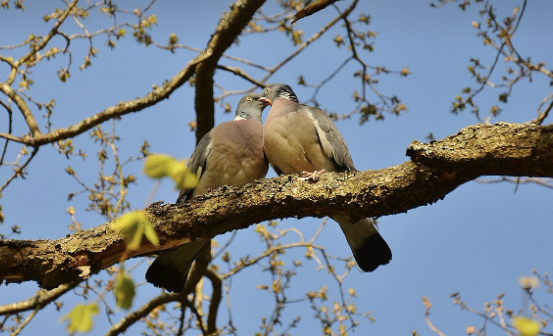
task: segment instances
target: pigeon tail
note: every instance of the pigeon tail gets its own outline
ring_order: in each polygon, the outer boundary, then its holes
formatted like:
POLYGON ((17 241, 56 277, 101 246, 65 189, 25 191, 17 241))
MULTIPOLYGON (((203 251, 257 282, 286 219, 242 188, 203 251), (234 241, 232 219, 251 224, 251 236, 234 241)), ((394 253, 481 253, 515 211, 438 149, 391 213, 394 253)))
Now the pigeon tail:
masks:
POLYGON ((190 269, 195 257, 199 251, 208 240, 203 239, 184 244, 172 251, 167 252, 158 256, 150 266, 147 271, 145 276, 147 281, 158 287, 163 288, 171 292, 177 293, 182 291, 186 282, 190 269))
POLYGON ((363 219, 353 224, 350 217, 345 215, 333 217, 339 224, 353 253, 355 259, 360 268, 366 272, 371 272, 381 265, 386 265, 392 260, 392 252, 387 244, 375 227, 372 220, 367 218, 363 219))

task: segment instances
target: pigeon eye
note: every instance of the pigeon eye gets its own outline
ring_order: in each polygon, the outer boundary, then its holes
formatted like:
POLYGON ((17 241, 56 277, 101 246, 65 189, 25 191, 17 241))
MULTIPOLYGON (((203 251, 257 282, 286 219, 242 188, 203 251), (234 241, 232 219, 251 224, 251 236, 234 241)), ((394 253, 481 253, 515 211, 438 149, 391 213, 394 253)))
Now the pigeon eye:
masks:
POLYGON ((247 101, 253 101, 253 98, 249 96, 247 97, 247 101))

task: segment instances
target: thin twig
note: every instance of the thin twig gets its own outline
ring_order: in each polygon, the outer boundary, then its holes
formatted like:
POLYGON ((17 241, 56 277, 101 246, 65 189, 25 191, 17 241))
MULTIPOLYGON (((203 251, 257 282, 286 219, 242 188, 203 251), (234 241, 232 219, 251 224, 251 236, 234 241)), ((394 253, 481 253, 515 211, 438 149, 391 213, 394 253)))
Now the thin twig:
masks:
POLYGON ((17 168, 15 172, 9 177, 2 187, 0 187, 0 193, 16 178, 21 174, 22 174, 24 170, 35 156, 38 153, 39 147, 35 147, 29 158, 27 160, 21 167, 17 168))
POLYGON ((27 317, 17 328, 14 332, 9 335, 12 336, 17 336, 22 330, 36 315, 40 310, 40 309, 42 309, 37 306, 27 317))
MULTIPOLYGON (((12 117, 12 112, 11 107, 7 104, 0 100, 0 104, 4 107, 8 114, 8 134, 12 134, 12 126, 13 122, 12 117)), ((4 161, 9 141, 10 140, 6 139, 5 142, 0 159, 0 165, 2 165, 4 161)))
POLYGON ((313 35, 305 42, 294 52, 282 61, 277 64, 270 69, 268 74, 261 79, 260 82, 265 82, 269 78, 279 69, 289 62, 297 56, 308 46, 319 38, 326 32, 342 19, 350 14, 356 6, 359 0, 355 0, 343 13, 339 15, 323 27, 323 28, 313 35))

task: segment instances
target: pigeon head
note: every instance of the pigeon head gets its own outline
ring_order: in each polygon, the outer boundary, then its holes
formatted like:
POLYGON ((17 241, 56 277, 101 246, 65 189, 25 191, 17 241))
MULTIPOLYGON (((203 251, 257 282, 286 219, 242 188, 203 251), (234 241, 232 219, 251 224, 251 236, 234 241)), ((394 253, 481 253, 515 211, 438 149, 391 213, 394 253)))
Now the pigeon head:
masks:
POLYGON ((269 104, 265 101, 260 100, 261 94, 253 92, 248 94, 241 98, 236 109, 235 116, 235 120, 244 119, 255 119, 261 121, 261 115, 264 108, 269 104))
POLYGON ((266 86, 262 93, 260 100, 264 101, 272 105, 277 98, 282 98, 296 102, 300 102, 290 86, 286 84, 278 83, 276 84, 270 84, 266 86))

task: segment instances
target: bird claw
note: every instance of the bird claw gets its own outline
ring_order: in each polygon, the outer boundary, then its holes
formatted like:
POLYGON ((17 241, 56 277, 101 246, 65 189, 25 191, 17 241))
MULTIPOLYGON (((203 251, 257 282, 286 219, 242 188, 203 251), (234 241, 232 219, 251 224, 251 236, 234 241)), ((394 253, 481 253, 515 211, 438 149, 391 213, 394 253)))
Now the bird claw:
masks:
POLYGON ((322 169, 324 170, 310 172, 306 171, 302 171, 299 178, 305 181, 307 181, 313 183, 317 182, 320 178, 320 175, 326 172, 326 170, 322 169))

